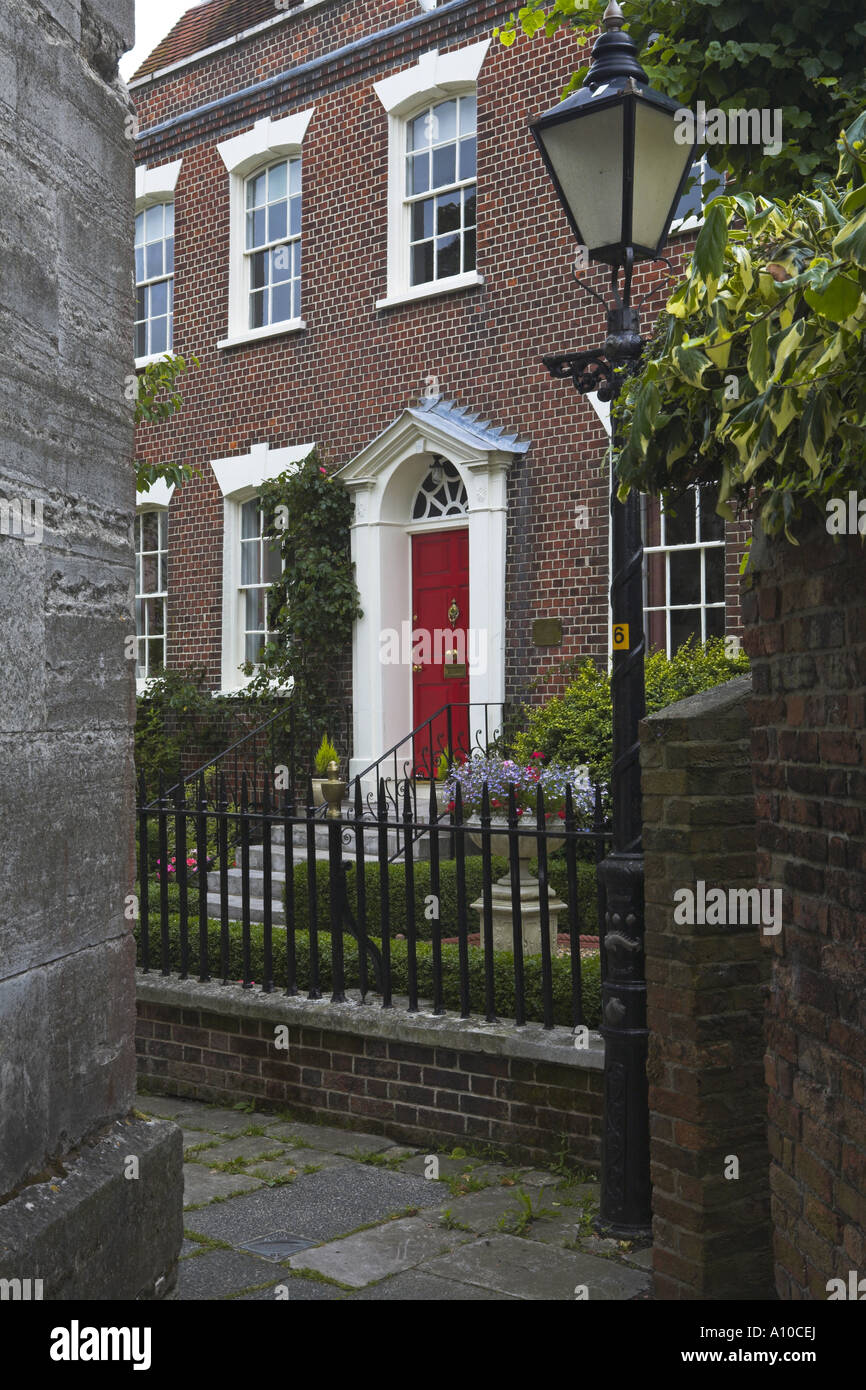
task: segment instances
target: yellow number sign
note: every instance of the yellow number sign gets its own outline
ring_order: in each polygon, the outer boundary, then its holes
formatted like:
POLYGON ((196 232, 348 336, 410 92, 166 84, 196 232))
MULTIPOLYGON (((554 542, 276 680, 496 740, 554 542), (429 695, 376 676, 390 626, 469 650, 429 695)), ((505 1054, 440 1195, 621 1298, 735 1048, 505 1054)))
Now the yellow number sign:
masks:
POLYGON ((629 650, 629 624, 614 624, 612 631, 612 645, 614 650, 629 650))

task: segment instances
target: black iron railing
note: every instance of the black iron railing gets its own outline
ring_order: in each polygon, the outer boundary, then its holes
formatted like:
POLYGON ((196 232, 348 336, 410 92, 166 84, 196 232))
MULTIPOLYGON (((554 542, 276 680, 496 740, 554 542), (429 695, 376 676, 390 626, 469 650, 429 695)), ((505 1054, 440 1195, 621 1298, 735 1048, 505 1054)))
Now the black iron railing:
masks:
POLYGON ((563 804, 550 813, 538 788, 535 823, 528 824, 510 787, 507 817, 492 817, 486 785, 477 817, 464 814, 459 784, 446 822, 441 816, 435 780, 425 820, 416 820, 409 780, 404 783, 401 813, 395 816, 383 778, 372 809, 357 778, 341 818, 320 820, 311 804, 297 815, 288 787, 274 795, 269 775, 255 789, 242 771, 238 801, 232 801, 224 772, 209 786, 202 771, 194 785, 183 782, 150 803, 142 786, 138 810, 139 960, 143 969, 189 976, 319 998, 329 988, 333 1002, 345 1001, 349 989, 390 1009, 398 998, 409 1011, 509 1017, 519 1026, 533 1020, 577 1026, 587 1021, 581 965, 581 937, 601 937, 603 914, 595 871, 610 842, 597 790, 589 812, 568 786, 563 804), (391 862, 398 835, 401 848, 398 862, 391 862))

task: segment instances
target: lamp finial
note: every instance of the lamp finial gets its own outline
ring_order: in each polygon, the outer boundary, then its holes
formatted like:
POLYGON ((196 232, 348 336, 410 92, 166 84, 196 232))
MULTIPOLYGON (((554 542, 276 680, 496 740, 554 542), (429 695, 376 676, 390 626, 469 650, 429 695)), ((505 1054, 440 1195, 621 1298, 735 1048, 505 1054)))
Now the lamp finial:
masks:
POLYGON ((622 10, 616 0, 609 0, 609 2, 603 16, 603 21, 605 28, 609 31, 622 28, 624 23, 624 18, 622 10))

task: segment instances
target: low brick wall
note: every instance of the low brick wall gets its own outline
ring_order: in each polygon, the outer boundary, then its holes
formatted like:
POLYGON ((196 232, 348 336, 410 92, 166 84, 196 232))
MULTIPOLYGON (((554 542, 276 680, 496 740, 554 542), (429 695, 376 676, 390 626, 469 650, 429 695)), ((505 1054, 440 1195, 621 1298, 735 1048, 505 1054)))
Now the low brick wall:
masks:
POLYGON ((644 811, 651 1152, 655 1297, 662 1299, 765 1299, 772 1295, 766 1097, 763 1075, 763 1012, 768 963, 760 926, 677 922, 684 914, 681 889, 694 893, 694 918, 701 917, 699 884, 726 890, 756 887, 755 812, 749 749, 749 677, 745 677, 673 705, 646 720, 641 728, 644 811))
POLYGON ((545 1163, 564 1149, 571 1162, 597 1171, 601 1152, 603 1044, 599 1034, 590 1033, 588 1048, 577 1048, 570 1030, 530 1024, 523 1028, 383 1009, 357 1003, 341 1004, 163 977, 139 972, 137 1044, 140 1082, 148 1091, 225 1103, 252 1101, 264 1109, 288 1108, 302 1118, 381 1134, 412 1145, 491 1143, 517 1162, 545 1163))
POLYGON ((860 534, 833 539, 820 520, 797 531, 798 545, 755 537, 743 605, 755 693, 752 712, 759 872, 783 891, 783 931, 772 940, 772 982, 767 1025, 771 1174, 776 1286, 781 1299, 827 1299, 829 1279, 866 1278, 866 894, 866 555, 860 534))

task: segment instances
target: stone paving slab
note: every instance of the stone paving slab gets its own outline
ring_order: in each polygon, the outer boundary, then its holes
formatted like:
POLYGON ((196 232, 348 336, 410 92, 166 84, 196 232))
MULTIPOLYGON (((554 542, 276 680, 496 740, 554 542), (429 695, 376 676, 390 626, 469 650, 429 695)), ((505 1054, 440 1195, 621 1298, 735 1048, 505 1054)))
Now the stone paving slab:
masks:
MULTIPOLYGON (((435 1155, 438 1159, 438 1167, 440 1178, 447 1178, 461 1175, 467 1172, 471 1173, 482 1166, 482 1161, 477 1159, 456 1159, 449 1156, 435 1155)), ((418 1153, 416 1157, 411 1158, 401 1163, 400 1171, 424 1176, 428 1165, 428 1155, 424 1153, 418 1153)), ((503 1172, 510 1171, 503 1168, 503 1172)))
POLYGON ((218 1144, 215 1148, 203 1150, 191 1157, 190 1161, 194 1161, 211 1166, 216 1163, 230 1162, 236 1159, 254 1160, 267 1154, 276 1154, 294 1165, 293 1151, 285 1149, 280 1143, 268 1136, 248 1136, 244 1135, 218 1144))
POLYGON ((516 1189, 490 1187, 481 1191, 446 1201, 439 1210, 442 1215, 449 1211, 454 1221, 469 1227, 476 1234, 489 1233, 498 1229, 500 1219, 504 1216, 518 1216, 522 1208, 516 1198, 516 1189))
POLYGON ((341 1283, 361 1288, 372 1282, 413 1267, 437 1255, 445 1253, 467 1239, 466 1234, 446 1229, 437 1221, 416 1217, 391 1222, 295 1255, 287 1263, 296 1270, 311 1269, 341 1283))
POLYGON ((635 1297, 648 1287, 650 1277, 639 1271, 599 1257, 560 1250, 533 1241, 507 1235, 497 1235, 458 1247, 447 1255, 422 1266, 422 1272, 473 1284, 530 1301, 575 1301, 577 1291, 586 1287, 589 1300, 620 1300, 635 1297))
POLYGON ((519 1301, 508 1295, 471 1284, 453 1282, 415 1269, 411 1269, 343 1297, 349 1301, 519 1301))
MULTIPOLYGON (((247 1193, 262 1186, 259 1180, 244 1174, 229 1174, 210 1171, 200 1164, 184 1163, 184 1193, 183 1200, 185 1208, 202 1203, 211 1203, 216 1197, 225 1198, 233 1194, 247 1193)), ((199 1230, 198 1226, 189 1221, 190 1229, 199 1230)), ((196 1213, 190 1213, 191 1218, 196 1213)))
POLYGON ((276 1277, 275 1267, 271 1262, 236 1251, 215 1250, 207 1252, 194 1258, 181 1261, 178 1274, 178 1298, 185 1300, 207 1300, 224 1298, 244 1288, 250 1288, 268 1282, 276 1277))
POLYGON ((297 1178, 293 1184, 278 1188, 264 1188, 226 1204, 216 1205, 188 1216, 186 1223, 190 1230, 235 1244, 271 1234, 278 1230, 321 1241, 331 1240, 368 1222, 377 1221, 408 1207, 431 1207, 441 1202, 441 1189, 420 1179, 358 1164, 353 1166, 351 1184, 347 1179, 347 1170, 341 1167, 297 1178))
POLYGON ((287 1277, 284 1270, 282 1275, 270 1287, 257 1290, 243 1295, 236 1301, 264 1301, 290 1304, 299 1301, 341 1301, 353 1296, 338 1286, 294 1276, 287 1277))
POLYGON ((389 1139, 360 1132, 349 1131, 328 1126, 319 1126, 301 1122, 285 1121, 270 1124, 268 1132, 274 1138, 290 1144, 293 1140, 311 1147, 333 1153, 346 1155, 356 1152, 368 1153, 385 1151, 398 1147, 389 1139))

